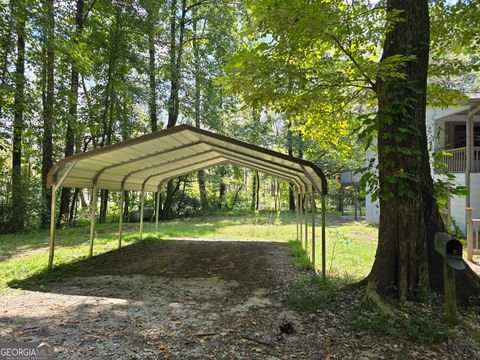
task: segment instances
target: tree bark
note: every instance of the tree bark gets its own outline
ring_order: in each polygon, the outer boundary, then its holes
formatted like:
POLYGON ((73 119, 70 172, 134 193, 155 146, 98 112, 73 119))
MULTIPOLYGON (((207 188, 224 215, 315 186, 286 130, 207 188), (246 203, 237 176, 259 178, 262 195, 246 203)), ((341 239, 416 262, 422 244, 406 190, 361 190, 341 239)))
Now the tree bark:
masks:
MULTIPOLYGON (((186 0, 182 0, 181 11, 181 15, 179 23, 179 42, 176 41, 177 31, 177 0, 171 0, 170 13, 170 48, 169 52, 170 82, 170 93, 168 103, 168 117, 167 128, 174 127, 178 121, 179 109, 179 93, 181 73, 180 69, 182 62, 183 47, 185 27, 185 21, 187 9, 186 6, 186 0)), ((173 180, 169 180, 167 184, 167 192, 162 214, 166 217, 170 213, 173 200, 173 194, 174 190, 173 185, 173 180)))
MULTIPOLYGON (((384 294, 395 289, 399 299, 429 300, 432 289, 443 289, 442 258, 433 250, 434 234, 445 230, 434 195, 433 179, 431 175, 425 119, 427 77, 429 53, 429 17, 427 0, 387 0, 387 14, 400 12, 402 20, 396 23, 386 35, 382 62, 394 55, 415 56, 412 60, 407 61, 400 70, 405 74, 404 78, 390 76, 384 79, 377 79, 376 86, 378 101, 378 137, 380 208, 379 241, 374 264, 368 279, 368 288, 384 294)), ((471 283, 473 288, 478 287, 478 280, 471 283)), ((459 288, 459 293, 468 290, 459 288)))
POLYGON ((24 229, 25 211, 25 204, 22 177, 22 133, 24 129, 24 118, 25 60, 25 17, 23 5, 19 5, 16 15, 17 49, 15 80, 14 109, 12 159, 12 203, 14 204, 12 212, 12 231, 19 231, 24 229))
POLYGON ((179 39, 177 44, 176 38, 177 34, 177 21, 176 17, 177 9, 177 0, 171 0, 170 17, 170 49, 169 53, 170 63, 170 94, 168 102, 168 120, 167 127, 171 127, 175 126, 178 120, 179 110, 179 94, 181 75, 181 70, 183 51, 185 26, 186 10, 187 12, 186 4, 186 0, 182 0, 182 4, 181 15, 179 23, 179 39))
MULTIPOLYGON (((193 29, 194 70, 195 87, 194 102, 194 110, 195 126, 200 129, 201 125, 201 79, 200 56, 197 29, 197 19, 195 18, 192 25, 193 29)), ((205 182, 205 174, 204 170, 199 170, 197 173, 197 177, 199 189, 200 197, 201 209, 204 211, 208 209, 208 201, 205 182)))
MULTIPOLYGON (((79 80, 79 75, 78 66, 73 58, 71 62, 70 91, 68 101, 68 117, 66 133, 65 151, 64 152, 65 157, 70 156, 74 154, 75 136, 75 131, 77 120, 78 94, 79 80)), ((60 200, 59 215, 57 221, 57 226, 68 221, 69 208, 71 193, 70 188, 62 188, 60 200)), ((83 32, 84 16, 84 0, 77 0, 76 5, 75 23, 76 27, 74 41, 74 43, 77 43, 83 32)))
POLYGON ((42 228, 49 227, 51 205, 51 188, 47 188, 47 176, 49 171, 53 164, 53 149, 52 130, 53 118, 54 96, 54 29, 55 25, 54 14, 54 4, 53 0, 44 0, 45 23, 44 36, 44 45, 46 56, 44 60, 45 86, 45 99, 43 113, 43 119, 42 164, 42 193, 43 203, 41 221, 42 228))
POLYGON ((155 21, 158 9, 156 6, 154 6, 155 1, 151 1, 147 0, 146 5, 147 16, 148 32, 149 58, 149 97, 148 101, 151 131, 154 132, 158 130, 157 108, 156 97, 156 83, 157 85, 156 76, 156 49, 155 47, 156 43, 155 30, 157 25, 155 21))
POLYGON ((218 209, 222 209, 223 204, 225 204, 226 203, 225 198, 226 186, 224 180, 225 175, 226 175, 224 167, 222 165, 220 172, 220 181, 219 194, 218 209))
MULTIPOLYGON (((293 157, 293 136, 291 128, 291 123, 292 122, 288 121, 287 135, 288 151, 288 155, 293 157)), ((295 211, 295 198, 293 188, 293 184, 289 182, 289 210, 291 211, 295 211)))
POLYGON ((251 204, 250 206, 251 210, 255 210, 256 206, 256 201, 257 195, 256 197, 257 187, 257 183, 256 185, 257 177, 257 171, 253 171, 252 176, 252 189, 251 200, 251 204))
POLYGON ((1 45, 2 54, 1 55, 1 61, 0 90, 0 118, 2 118, 4 105, 4 94, 9 91, 7 81, 7 75, 9 71, 9 56, 11 52, 14 47, 13 38, 14 14, 13 16, 14 8, 14 0, 10 0, 8 8, 9 8, 9 17, 6 26, 7 30, 1 45))

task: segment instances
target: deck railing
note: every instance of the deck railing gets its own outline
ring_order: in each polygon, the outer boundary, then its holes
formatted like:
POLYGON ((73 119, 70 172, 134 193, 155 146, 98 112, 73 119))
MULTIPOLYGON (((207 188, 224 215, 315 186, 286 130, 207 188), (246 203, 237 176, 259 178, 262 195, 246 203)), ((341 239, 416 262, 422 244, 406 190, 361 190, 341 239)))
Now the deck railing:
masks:
MULTIPOLYGON (((463 148, 458 148, 446 150, 449 154, 443 156, 442 160, 447 166, 449 172, 454 173, 461 173, 465 172, 466 168, 466 147, 461 147, 463 148)), ((473 147, 473 165, 471 171, 474 172, 480 172, 480 147, 473 147)))
POLYGON ((474 255, 480 255, 480 240, 479 236, 480 230, 480 219, 473 219, 473 208, 466 208, 467 224, 467 259, 472 261, 474 255))

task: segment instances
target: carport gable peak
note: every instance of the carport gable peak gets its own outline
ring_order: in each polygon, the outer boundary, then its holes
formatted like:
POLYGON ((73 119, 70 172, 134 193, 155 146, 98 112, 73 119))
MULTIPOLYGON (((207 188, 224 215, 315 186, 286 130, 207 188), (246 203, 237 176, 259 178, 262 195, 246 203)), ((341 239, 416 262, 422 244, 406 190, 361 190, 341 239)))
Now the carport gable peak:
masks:
POLYGON ((159 183, 167 178, 166 172, 173 174, 178 171, 184 174, 219 164, 221 162, 212 162, 213 158, 221 158, 223 153, 226 162, 235 163, 234 159, 238 159, 237 163, 249 164, 249 168, 260 170, 270 168, 273 173, 282 173, 286 179, 297 186, 301 183, 303 192, 307 192, 310 184, 317 191, 327 195, 327 182, 322 170, 312 162, 258 146, 188 125, 179 125, 135 138, 67 157, 55 164, 49 172, 47 182, 50 188, 54 183, 56 187, 92 187, 95 182, 99 188, 110 189, 120 189, 123 183, 125 190, 137 190, 156 191, 159 183), (156 179, 155 183, 147 183, 146 179, 156 179), (159 178, 157 174, 166 174, 159 178))

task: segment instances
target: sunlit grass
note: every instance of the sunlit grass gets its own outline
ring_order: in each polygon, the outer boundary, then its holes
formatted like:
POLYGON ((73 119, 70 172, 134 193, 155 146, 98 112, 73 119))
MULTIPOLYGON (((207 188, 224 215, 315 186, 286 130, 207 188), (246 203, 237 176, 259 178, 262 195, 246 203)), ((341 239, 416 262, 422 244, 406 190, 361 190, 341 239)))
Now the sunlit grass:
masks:
MULTIPOLYGON (((297 232, 296 215, 288 213, 259 212, 252 214, 236 214, 208 216, 196 218, 167 221, 159 223, 159 233, 155 233, 155 223, 145 223, 143 238, 200 238, 246 240, 259 240, 288 242, 296 239, 297 232)), ((376 246, 377 229, 362 222, 347 221, 333 215, 327 217, 326 248, 326 259, 327 275, 338 276, 353 280, 359 279, 367 275, 373 262, 376 246)), ((23 279, 46 269, 48 258, 48 230, 40 231, 0 235, 0 289, 5 289, 9 281, 23 279)), ((86 257, 88 253, 89 226, 85 225, 57 230, 56 238, 55 265, 77 261, 86 257)), ((118 224, 101 224, 96 227, 94 254, 98 254, 118 248, 118 224)), ((139 224, 127 223, 124 227, 124 235, 123 240, 125 245, 139 240, 139 224)), ((321 270, 321 226, 317 216, 316 249, 316 266, 321 270)), ((311 228, 309 224, 309 255, 311 258, 311 228)))

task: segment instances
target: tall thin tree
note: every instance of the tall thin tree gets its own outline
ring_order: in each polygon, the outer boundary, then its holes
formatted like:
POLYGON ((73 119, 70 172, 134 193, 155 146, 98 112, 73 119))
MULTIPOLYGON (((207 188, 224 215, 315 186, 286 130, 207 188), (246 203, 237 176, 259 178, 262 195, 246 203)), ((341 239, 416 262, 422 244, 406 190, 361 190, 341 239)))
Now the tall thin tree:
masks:
POLYGON ((15 76, 14 110, 13 133, 12 160, 12 201, 13 205, 12 218, 12 227, 14 231, 23 230, 25 217, 25 203, 22 176, 22 135, 24 128, 24 114, 25 92, 25 25, 26 21, 25 6, 21 0, 16 5, 15 18, 17 38, 17 52, 15 76))
POLYGON ((44 83, 43 120, 42 160, 42 195, 44 205, 42 209, 42 216, 41 223, 43 227, 47 227, 49 223, 51 205, 51 188, 47 188, 47 176, 49 171, 52 166, 53 158, 52 128, 53 120, 54 96, 54 30, 55 26, 54 9, 54 0, 44 0, 43 4, 44 24, 43 44, 44 50, 44 59, 43 63, 44 83))

